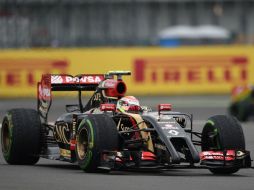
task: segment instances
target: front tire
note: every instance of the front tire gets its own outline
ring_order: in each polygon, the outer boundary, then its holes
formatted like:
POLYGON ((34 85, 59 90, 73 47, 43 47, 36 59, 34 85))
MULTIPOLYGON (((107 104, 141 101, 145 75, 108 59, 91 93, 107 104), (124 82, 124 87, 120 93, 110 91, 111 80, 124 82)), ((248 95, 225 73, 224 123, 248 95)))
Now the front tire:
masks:
MULTIPOLYGON (((243 131, 241 126, 237 120, 233 117, 224 115, 216 115, 214 116, 209 118, 204 127, 202 132, 201 145, 202 151, 207 151, 211 150, 216 151, 220 151, 232 149, 235 150, 239 149, 241 150, 245 150, 245 141, 243 131)), ((209 169, 212 173, 217 174, 231 174, 236 172, 240 169, 237 167, 225 168, 221 167, 223 168, 217 168, 209 169)))
POLYGON ((98 167, 100 166, 101 156, 102 151, 113 151, 117 150, 118 146, 118 133, 115 122, 109 116, 102 114, 97 114, 95 115, 87 115, 81 122, 79 126, 77 131, 76 142, 77 142, 76 147, 76 155, 80 168, 86 172, 99 172, 98 167))
POLYGON ((6 115, 3 120, 1 131, 1 138, 2 152, 5 159, 7 163, 19 165, 20 164, 32 165, 38 162, 41 149, 41 125, 40 118, 38 114, 35 110, 29 109, 11 109, 6 115))

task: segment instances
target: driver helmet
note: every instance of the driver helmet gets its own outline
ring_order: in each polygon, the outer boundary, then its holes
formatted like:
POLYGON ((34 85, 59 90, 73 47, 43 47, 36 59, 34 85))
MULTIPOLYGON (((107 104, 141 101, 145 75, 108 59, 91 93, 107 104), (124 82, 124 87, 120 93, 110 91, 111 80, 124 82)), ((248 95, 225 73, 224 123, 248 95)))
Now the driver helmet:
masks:
POLYGON ((133 96, 126 96, 124 97, 119 100, 118 99, 117 105, 117 107, 116 105, 118 111, 123 112, 139 112, 141 109, 140 104, 138 100, 138 99, 133 96))

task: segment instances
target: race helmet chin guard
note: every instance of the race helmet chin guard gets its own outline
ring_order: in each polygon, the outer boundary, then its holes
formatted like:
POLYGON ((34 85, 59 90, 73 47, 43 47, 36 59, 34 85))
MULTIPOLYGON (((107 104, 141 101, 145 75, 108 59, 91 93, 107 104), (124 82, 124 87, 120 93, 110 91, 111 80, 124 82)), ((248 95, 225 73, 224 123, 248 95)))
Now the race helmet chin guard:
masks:
POLYGON ((117 105, 116 107, 118 111, 123 112, 135 112, 133 113, 141 111, 140 103, 139 103, 138 99, 133 96, 126 96, 124 97, 119 100, 118 99, 117 105))

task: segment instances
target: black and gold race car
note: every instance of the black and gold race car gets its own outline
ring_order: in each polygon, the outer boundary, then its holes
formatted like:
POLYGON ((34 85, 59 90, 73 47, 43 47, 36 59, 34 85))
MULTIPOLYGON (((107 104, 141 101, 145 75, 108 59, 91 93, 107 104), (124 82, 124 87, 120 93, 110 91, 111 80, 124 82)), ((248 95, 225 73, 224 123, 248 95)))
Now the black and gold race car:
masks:
POLYGON ((204 125, 202 133, 193 131, 193 120, 192 115, 173 111, 170 104, 158 104, 158 111, 152 111, 148 106, 140 106, 138 100, 132 96, 125 97, 126 85, 121 77, 132 74, 127 71, 113 71, 104 75, 82 74, 77 76, 44 74, 38 85, 38 109, 34 110, 21 108, 9 110, 3 120, 1 131, 2 152, 7 164, 26 164, 31 165, 37 163, 40 157, 76 163, 86 172, 95 172, 115 170, 124 170, 153 168, 155 169, 190 168, 206 168, 216 174, 231 174, 236 172, 241 168, 251 167, 250 153, 245 150, 245 141, 242 128, 238 121, 233 117, 222 115, 211 116, 204 125), (52 125, 47 119, 52 100, 52 91, 78 91, 78 103, 74 105, 66 105, 66 113, 62 114, 52 125), (94 91, 89 101, 83 106, 82 97, 82 91, 94 91))

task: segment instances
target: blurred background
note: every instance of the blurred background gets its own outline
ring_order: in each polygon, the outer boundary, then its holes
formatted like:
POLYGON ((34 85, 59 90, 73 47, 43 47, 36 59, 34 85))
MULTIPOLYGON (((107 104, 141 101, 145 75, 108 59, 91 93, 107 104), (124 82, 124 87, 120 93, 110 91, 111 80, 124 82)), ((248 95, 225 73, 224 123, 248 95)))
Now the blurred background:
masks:
POLYGON ((131 70, 133 74, 132 79, 127 79, 130 93, 143 95, 194 94, 228 94, 234 85, 250 83, 254 81, 252 74, 254 69, 253 63, 254 25, 254 0, 0 0, 0 97, 21 96, 36 96, 36 82, 40 80, 41 74, 48 73, 69 73, 73 75, 80 73, 104 73, 110 70, 131 70), (149 90, 152 84, 156 90, 149 90))
POLYGON ((55 47, 113 46, 144 46, 159 45, 161 38, 166 37, 168 31, 168 37, 184 38, 183 44, 214 44, 223 43, 232 44, 236 43, 247 44, 254 44, 254 0, 70 0, 0 0, 0 48, 55 47), (205 27, 202 34, 202 26, 210 26, 207 30, 211 29, 210 35, 203 35, 208 33, 205 27), (201 35, 191 34, 194 30, 201 35))

